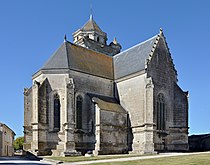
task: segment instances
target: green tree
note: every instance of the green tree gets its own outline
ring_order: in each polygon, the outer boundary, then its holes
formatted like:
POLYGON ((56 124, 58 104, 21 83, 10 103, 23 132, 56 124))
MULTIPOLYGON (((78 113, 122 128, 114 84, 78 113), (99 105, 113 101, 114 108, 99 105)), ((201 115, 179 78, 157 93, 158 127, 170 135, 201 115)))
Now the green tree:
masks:
POLYGON ((17 150, 22 150, 23 149, 24 137, 19 137, 15 139, 14 144, 14 149, 17 150))

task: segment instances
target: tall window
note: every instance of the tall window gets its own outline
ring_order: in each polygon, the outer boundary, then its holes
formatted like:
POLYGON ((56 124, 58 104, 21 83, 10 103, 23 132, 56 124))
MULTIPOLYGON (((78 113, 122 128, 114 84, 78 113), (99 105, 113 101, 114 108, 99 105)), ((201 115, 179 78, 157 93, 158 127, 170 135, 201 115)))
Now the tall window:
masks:
POLYGON ((59 130, 60 130, 60 102, 59 95, 56 93, 54 96, 54 129, 59 130))
POLYGON ((163 94, 162 93, 158 95, 157 102, 157 130, 165 130, 165 99, 163 94))
POLYGON ((82 129, 82 103, 83 101, 81 96, 77 96, 76 101, 76 128, 78 129, 82 129))

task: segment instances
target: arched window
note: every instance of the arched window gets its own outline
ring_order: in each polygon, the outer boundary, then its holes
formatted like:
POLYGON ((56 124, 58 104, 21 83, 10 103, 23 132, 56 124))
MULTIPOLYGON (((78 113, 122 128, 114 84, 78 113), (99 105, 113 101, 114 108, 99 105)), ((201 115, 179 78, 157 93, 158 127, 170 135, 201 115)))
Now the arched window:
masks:
POLYGON ((98 35, 96 39, 97 41, 98 42, 99 42, 99 38, 98 35))
POLYGON ((54 129, 56 130, 60 130, 60 102, 59 95, 56 93, 54 96, 54 129))
POLYGON ((165 99, 163 94, 161 93, 160 93, 157 98, 157 130, 165 130, 165 99))
POLYGON ((82 129, 82 103, 83 101, 81 96, 80 95, 76 97, 76 128, 78 129, 82 129))

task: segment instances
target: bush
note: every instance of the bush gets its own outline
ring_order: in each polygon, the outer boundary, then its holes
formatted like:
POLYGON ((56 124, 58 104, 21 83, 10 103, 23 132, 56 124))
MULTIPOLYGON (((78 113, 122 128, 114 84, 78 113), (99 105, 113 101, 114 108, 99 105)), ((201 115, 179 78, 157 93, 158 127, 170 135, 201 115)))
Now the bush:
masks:
POLYGON ((22 150, 23 149, 24 137, 19 137, 15 139, 14 144, 14 149, 17 150, 22 150))

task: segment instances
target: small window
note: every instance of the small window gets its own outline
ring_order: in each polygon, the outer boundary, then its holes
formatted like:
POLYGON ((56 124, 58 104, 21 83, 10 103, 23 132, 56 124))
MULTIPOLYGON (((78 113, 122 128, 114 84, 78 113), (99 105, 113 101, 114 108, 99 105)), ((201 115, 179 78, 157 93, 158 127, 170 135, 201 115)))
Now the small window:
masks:
POLYGON ((54 129, 59 130, 60 130, 60 102, 59 95, 56 93, 54 96, 54 129))
POLYGON ((165 130, 165 99, 163 94, 162 93, 158 95, 157 100, 157 130, 165 130))
POLYGON ((99 42, 99 37, 97 36, 96 40, 97 38, 97 42, 99 42))
POLYGON ((79 96, 81 95, 77 96, 76 101, 76 128, 78 129, 82 129, 82 111, 83 105, 82 107, 83 101, 83 100, 81 96, 79 96))

